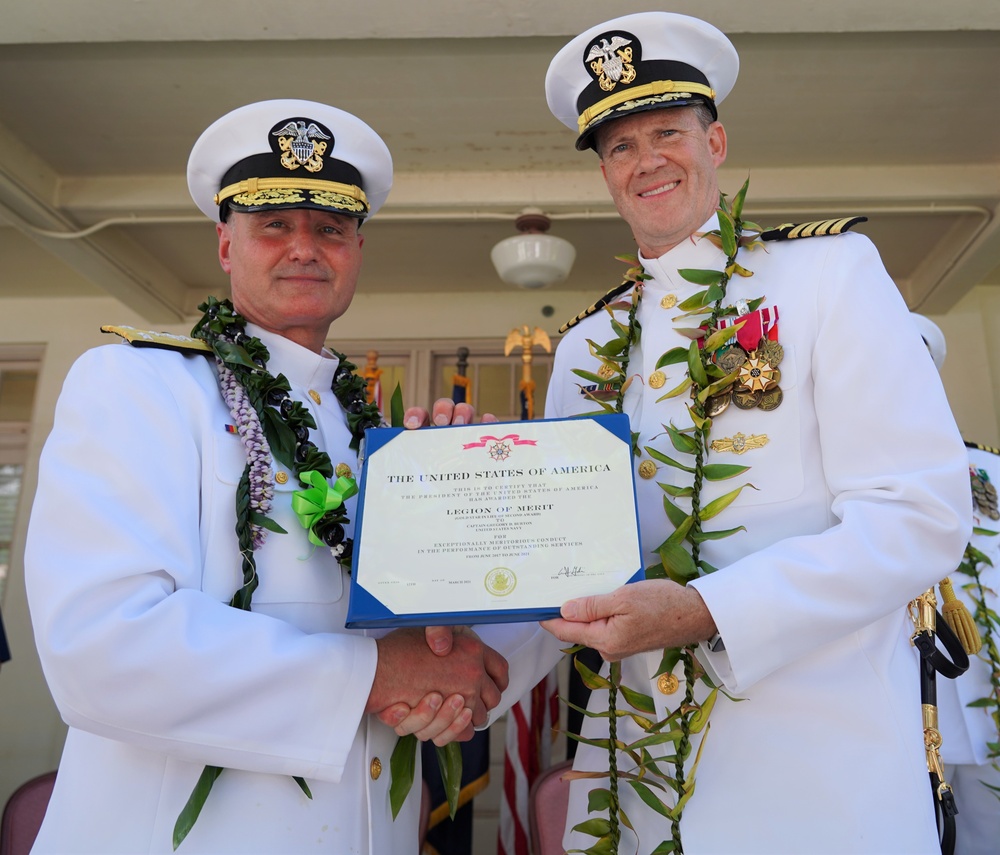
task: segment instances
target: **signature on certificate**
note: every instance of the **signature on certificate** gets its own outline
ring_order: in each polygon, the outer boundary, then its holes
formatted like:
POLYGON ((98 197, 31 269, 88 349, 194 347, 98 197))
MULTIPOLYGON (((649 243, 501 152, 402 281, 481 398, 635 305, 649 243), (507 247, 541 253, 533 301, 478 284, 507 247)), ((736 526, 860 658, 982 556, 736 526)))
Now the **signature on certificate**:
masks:
POLYGON ((558 571, 556 575, 558 577, 572 577, 584 575, 584 568, 579 566, 563 566, 558 571))

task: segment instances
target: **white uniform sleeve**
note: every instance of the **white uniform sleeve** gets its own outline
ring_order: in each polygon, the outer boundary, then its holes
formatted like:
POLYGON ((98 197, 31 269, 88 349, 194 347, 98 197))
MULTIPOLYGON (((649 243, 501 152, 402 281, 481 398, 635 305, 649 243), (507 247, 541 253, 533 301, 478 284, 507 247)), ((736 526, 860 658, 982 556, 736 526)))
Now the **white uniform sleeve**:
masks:
POLYGON ((815 496, 823 485, 807 484, 801 501, 827 502, 830 516, 826 530, 780 540, 694 582, 712 614, 725 643, 725 654, 707 655, 729 690, 741 692, 772 672, 839 639, 856 634, 858 645, 865 646, 865 628, 883 619, 902 620, 900 608, 951 571, 958 563, 970 533, 967 465, 964 447, 933 365, 871 243, 860 236, 848 235, 830 240, 822 269, 809 271, 816 302, 817 332, 811 347, 812 402, 802 401, 802 418, 815 418, 815 429, 803 432, 803 455, 820 455, 828 496, 815 496))

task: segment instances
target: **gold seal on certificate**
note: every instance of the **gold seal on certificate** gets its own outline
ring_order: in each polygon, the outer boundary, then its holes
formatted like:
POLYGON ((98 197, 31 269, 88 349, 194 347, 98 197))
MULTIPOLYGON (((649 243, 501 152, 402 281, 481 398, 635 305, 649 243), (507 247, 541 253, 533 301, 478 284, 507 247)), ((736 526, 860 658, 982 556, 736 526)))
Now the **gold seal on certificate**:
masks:
POLYGON ((526 621, 555 616, 561 604, 571 598, 609 591, 642 576, 628 416, 616 414, 606 416, 408 430, 382 429, 367 431, 347 626, 364 627, 526 621))
POLYGON ((490 571, 486 576, 485 581, 485 585, 488 591, 495 596, 505 596, 509 594, 513 591, 516 584, 516 576, 509 568, 499 567, 490 571))

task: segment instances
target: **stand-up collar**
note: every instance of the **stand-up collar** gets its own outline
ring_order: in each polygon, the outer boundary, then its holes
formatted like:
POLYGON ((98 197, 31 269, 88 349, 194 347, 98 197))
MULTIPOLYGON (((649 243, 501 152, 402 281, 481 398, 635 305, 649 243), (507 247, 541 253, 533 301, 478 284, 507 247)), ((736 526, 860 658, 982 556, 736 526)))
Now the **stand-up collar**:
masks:
POLYGON ((714 213, 697 232, 657 258, 648 259, 639 252, 639 260, 646 273, 653 277, 654 282, 666 284, 672 283, 675 288, 685 282, 677 274, 677 270, 689 268, 702 268, 719 269, 725 258, 717 247, 703 235, 718 228, 718 216, 714 213))
POLYGON ((253 324, 247 324, 247 333, 260 339, 270 351, 270 360, 267 368, 271 374, 283 373, 293 387, 322 390, 331 388, 334 374, 340 361, 325 349, 318 354, 282 336, 265 330, 253 324))

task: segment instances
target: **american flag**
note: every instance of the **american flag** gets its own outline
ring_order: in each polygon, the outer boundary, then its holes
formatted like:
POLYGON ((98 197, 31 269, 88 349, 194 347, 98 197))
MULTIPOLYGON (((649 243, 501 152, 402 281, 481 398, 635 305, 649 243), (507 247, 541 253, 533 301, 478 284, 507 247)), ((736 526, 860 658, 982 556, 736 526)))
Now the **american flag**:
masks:
POLYGON ((540 773, 550 766, 554 729, 559 719, 558 680, 554 669, 526 695, 511 708, 507 714, 506 727, 503 789, 500 806, 497 855, 529 855, 528 798, 531 786, 540 773))

